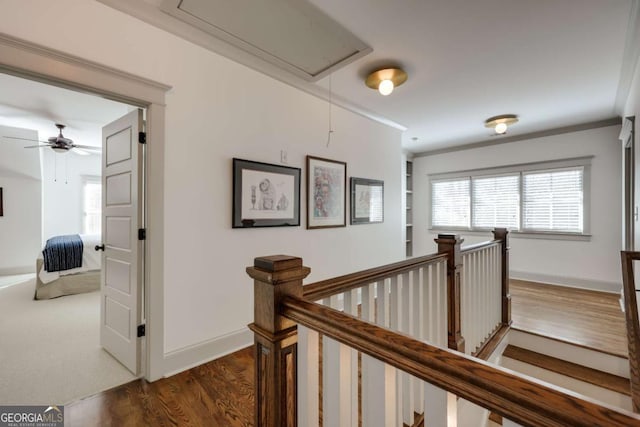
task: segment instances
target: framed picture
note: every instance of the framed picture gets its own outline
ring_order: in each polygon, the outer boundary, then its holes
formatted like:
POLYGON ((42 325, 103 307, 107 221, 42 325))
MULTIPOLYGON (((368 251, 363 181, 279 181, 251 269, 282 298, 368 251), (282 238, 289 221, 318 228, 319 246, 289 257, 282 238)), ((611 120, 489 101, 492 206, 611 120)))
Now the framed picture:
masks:
POLYGON ((350 184, 351 195, 350 202, 350 220, 351 224, 358 224, 381 223, 384 221, 384 185, 383 181, 362 178, 350 177, 350 184))
POLYGON ((232 228, 241 228, 287 226, 300 226, 300 187, 301 169, 233 158, 233 197, 232 228))
POLYGON ((346 227, 346 163, 338 161, 309 156, 307 156, 307 229, 338 227, 346 227))

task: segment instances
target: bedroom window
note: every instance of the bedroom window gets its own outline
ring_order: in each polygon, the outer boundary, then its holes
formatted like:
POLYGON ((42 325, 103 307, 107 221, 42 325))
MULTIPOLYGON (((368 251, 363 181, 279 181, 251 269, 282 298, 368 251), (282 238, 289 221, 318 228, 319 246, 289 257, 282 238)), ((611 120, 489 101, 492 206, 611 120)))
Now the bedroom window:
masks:
POLYGON ((83 184, 83 234, 101 234, 101 216, 102 194, 102 183, 100 177, 85 177, 83 184))
POLYGON ((589 186, 591 157, 508 166, 496 168, 431 175, 431 228, 438 230, 456 230, 483 231, 498 227, 504 227, 518 233, 570 235, 589 236, 589 186))

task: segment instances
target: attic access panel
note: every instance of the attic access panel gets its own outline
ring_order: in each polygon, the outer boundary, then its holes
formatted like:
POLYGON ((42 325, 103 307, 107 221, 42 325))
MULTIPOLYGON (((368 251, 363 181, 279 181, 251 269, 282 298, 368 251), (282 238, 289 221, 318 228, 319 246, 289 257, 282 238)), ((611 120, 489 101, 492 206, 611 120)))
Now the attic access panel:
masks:
POLYGON ((163 11, 211 35, 309 81, 316 81, 332 72, 369 53, 373 50, 342 26, 312 4, 306 1, 294 0, 164 0, 161 7, 163 11))

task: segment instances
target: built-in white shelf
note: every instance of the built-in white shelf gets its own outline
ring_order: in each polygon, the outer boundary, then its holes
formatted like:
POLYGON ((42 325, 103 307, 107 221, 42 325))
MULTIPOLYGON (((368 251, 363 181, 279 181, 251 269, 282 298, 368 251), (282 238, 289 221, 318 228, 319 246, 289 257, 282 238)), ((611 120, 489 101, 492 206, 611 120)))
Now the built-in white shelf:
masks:
POLYGON ((411 208, 413 190, 412 179, 413 165, 411 161, 406 161, 406 180, 405 184, 406 196, 405 206, 406 208, 405 212, 406 232, 406 256, 409 257, 413 256, 413 249, 412 240, 413 236, 412 221, 412 206, 411 208))

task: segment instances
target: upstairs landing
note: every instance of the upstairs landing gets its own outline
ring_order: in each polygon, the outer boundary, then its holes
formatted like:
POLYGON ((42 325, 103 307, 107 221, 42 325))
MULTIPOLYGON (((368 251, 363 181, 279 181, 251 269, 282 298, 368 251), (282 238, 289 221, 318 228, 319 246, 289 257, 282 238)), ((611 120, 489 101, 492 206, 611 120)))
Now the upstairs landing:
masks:
POLYGON ((512 328, 518 330, 587 348, 622 358, 628 358, 625 320, 618 301, 619 294, 617 294, 510 279, 510 291, 512 298, 512 328))

